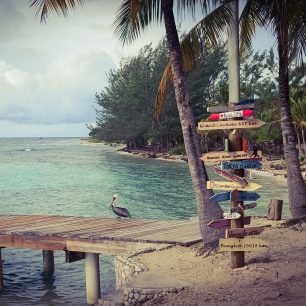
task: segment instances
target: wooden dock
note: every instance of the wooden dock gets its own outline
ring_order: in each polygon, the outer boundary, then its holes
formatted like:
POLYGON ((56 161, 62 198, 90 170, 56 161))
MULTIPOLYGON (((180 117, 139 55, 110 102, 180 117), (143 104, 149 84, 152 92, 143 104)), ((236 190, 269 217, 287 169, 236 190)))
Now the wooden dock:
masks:
MULTIPOLYGON (((184 220, 163 221, 132 219, 120 220, 113 218, 76 217, 70 216, 27 215, 0 215, 0 253, 2 247, 10 248, 37 249, 43 250, 44 254, 44 269, 54 270, 53 251, 66 251, 66 259, 71 257, 71 261, 85 258, 87 300, 89 304, 95 303, 100 294, 100 287, 98 258, 99 254, 111 254, 116 255, 128 251, 147 247, 158 244, 169 244, 187 246, 191 245, 202 240, 199 229, 198 221, 194 220, 184 220)), ((0 273, 0 288, 2 281, 2 273, 0 273)), ((1 261, 0 263, 0 272, 2 271, 1 261)))

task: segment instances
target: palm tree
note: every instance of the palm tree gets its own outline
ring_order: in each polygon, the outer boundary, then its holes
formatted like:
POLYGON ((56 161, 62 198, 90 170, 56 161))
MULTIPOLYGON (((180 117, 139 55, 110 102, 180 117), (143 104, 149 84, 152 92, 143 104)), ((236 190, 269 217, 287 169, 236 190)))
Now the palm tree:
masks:
MULTIPOLYGON (((196 126, 192 111, 186 83, 186 78, 182 62, 182 56, 180 44, 173 12, 173 0, 124 0, 119 8, 115 23, 116 28, 115 32, 119 38, 123 43, 132 42, 135 38, 139 36, 141 31, 153 21, 164 22, 166 33, 166 39, 175 93, 183 134, 188 163, 193 183, 198 211, 200 230, 205 244, 216 241, 220 236, 222 232, 207 226, 208 221, 222 217, 222 210, 218 204, 210 201, 211 191, 206 189, 206 182, 208 178, 203 161, 200 160, 201 154, 196 126)), ((49 12, 61 13, 66 16, 69 10, 74 8, 76 4, 82 4, 86 0, 32 0, 31 4, 36 10, 37 14, 41 14, 41 20, 45 20, 49 12)), ((206 31, 207 37, 212 40, 217 40, 217 33, 221 33, 220 29, 223 27, 223 20, 229 20, 229 11, 223 10, 219 15, 211 16, 211 22, 212 26, 216 31, 206 31)), ((207 10, 207 5, 209 1, 199 0, 185 0, 180 2, 182 8, 189 8, 192 12, 196 2, 202 2, 203 9, 207 10)), ((193 49, 190 49, 191 52, 185 52, 192 56, 193 49)))
MULTIPOLYGON (((291 106, 289 96, 289 83, 288 70, 290 62, 294 57, 302 60, 302 54, 306 52, 306 0, 247 0, 240 18, 240 22, 241 52, 251 49, 252 39, 255 33, 256 26, 266 27, 271 26, 277 41, 279 60, 279 72, 278 76, 279 84, 279 104, 281 116, 281 127, 283 139, 284 154, 286 162, 290 212, 293 218, 301 217, 306 215, 306 187, 302 177, 296 145, 297 144, 291 111, 291 106)), ((193 28, 185 37, 181 45, 184 55, 184 50, 193 44, 195 35, 199 39, 206 40, 205 35, 196 35, 201 32, 206 17, 193 28)), ((165 85, 171 77, 169 71, 165 70, 159 89, 156 100, 156 116, 158 117, 162 108, 165 85)), ((225 9, 226 4, 234 0, 225 0, 218 8, 218 14, 222 14, 222 10, 225 9)), ((186 66, 186 70, 196 64, 193 63, 186 66)), ((192 58, 196 61, 196 55, 192 58)))

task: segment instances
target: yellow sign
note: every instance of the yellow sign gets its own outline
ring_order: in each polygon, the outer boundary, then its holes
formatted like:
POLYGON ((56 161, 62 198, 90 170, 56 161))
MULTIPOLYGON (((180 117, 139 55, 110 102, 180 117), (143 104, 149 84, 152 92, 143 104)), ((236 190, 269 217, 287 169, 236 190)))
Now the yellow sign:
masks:
POLYGON ((254 191, 262 187, 264 186, 255 183, 249 182, 247 185, 243 186, 240 183, 227 181, 207 181, 207 189, 226 190, 234 190, 236 189, 242 191, 254 191))
POLYGON ((250 119, 248 120, 233 120, 223 121, 209 122, 205 121, 201 122, 198 123, 198 130, 200 131, 209 130, 213 130, 234 129, 254 128, 258 128, 264 125, 266 123, 258 119, 250 119))
POLYGON ((219 240, 219 247, 220 251, 226 252, 245 251, 266 251, 268 250, 268 246, 267 242, 262 239, 256 238, 245 238, 241 239, 233 238, 222 238, 220 239, 219 240))
POLYGON ((204 153, 201 158, 204 161, 219 161, 238 160, 261 160, 262 158, 262 152, 260 151, 257 152, 257 156, 252 155, 252 152, 238 151, 232 152, 220 151, 216 151, 218 152, 214 152, 204 153))

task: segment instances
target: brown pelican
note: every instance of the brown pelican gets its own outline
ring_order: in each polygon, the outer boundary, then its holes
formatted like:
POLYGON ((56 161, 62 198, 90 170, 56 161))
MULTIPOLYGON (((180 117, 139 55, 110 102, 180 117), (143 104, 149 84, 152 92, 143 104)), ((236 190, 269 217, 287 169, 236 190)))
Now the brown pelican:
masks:
POLYGON ((126 208, 118 207, 114 205, 116 200, 117 200, 118 195, 117 197, 117 195, 113 195, 112 201, 110 207, 114 213, 118 216, 119 219, 121 219, 121 217, 126 218, 128 217, 131 218, 131 216, 129 212, 126 208))

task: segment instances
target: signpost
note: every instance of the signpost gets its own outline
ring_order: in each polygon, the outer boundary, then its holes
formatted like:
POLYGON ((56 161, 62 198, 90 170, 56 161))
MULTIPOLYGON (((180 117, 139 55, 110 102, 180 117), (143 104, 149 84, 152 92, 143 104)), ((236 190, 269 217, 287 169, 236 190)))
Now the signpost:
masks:
POLYGON ((253 157, 252 152, 238 151, 230 152, 222 151, 219 151, 215 152, 203 153, 201 159, 204 161, 220 161, 237 160, 241 160, 248 159, 253 161, 254 160, 261 160, 262 158, 262 152, 260 151, 257 152, 258 157, 253 157))
POLYGON ((241 239, 233 238, 223 238, 219 239, 219 245, 220 251, 228 252, 247 251, 267 251, 268 247, 267 242, 262 239, 256 238, 245 238, 241 239))
POLYGON ((242 191, 254 191, 261 188, 263 186, 252 182, 250 182, 244 186, 243 186, 239 183, 235 182, 219 181, 207 181, 207 189, 226 190, 232 190, 236 189, 242 191))
POLYGON ((239 219, 241 216, 242 215, 237 212, 232 212, 234 213, 230 212, 232 213, 223 213, 223 218, 226 219, 232 220, 235 219, 239 219))
POLYGON ((261 167, 263 165, 257 160, 242 160, 238 161, 233 161, 225 162, 221 162, 221 169, 224 170, 228 170, 247 169, 257 169, 261 167))
POLYGON ((231 111, 232 112, 215 113, 211 115, 210 115, 208 119, 213 120, 219 120, 236 118, 245 117, 249 117, 253 115, 253 110, 245 109, 247 110, 231 111))
POLYGON ((212 113, 223 112, 234 111, 246 109, 253 109, 254 107, 254 102, 247 104, 241 104, 243 105, 237 104, 233 106, 221 105, 207 107, 207 112, 212 113))
POLYGON ((259 199, 260 197, 261 196, 257 193, 253 192, 240 192, 239 195, 239 201, 255 201, 259 199))
MULTIPOLYGON (((260 195, 254 192, 239 192, 238 195, 238 201, 255 201, 259 199, 260 197, 260 195)), ((211 197, 210 198, 211 201, 215 202, 219 202, 228 201, 231 199, 230 196, 230 192, 224 192, 222 193, 216 194, 211 197)), ((245 207, 248 204, 244 204, 245 207)), ((256 203, 252 203, 250 204, 254 204, 256 203)))
MULTIPOLYGON (((214 228, 223 228, 230 227, 231 220, 227 219, 217 219, 219 220, 214 220, 208 223, 207 225, 214 228)), ((251 217, 249 216, 243 218, 243 224, 247 225, 250 224, 251 220, 251 217)))
POLYGON ((253 208, 257 206, 257 203, 250 203, 248 204, 240 204, 236 207, 231 208, 230 210, 232 213, 237 212, 238 212, 238 213, 247 209, 253 208))
POLYGON ((242 186, 244 186, 248 184, 248 183, 245 179, 234 174, 221 169, 218 167, 214 167, 214 170, 216 174, 221 176, 230 180, 238 183, 242 186))
POLYGON ((264 227, 246 227, 248 228, 243 228, 227 229, 225 233, 225 237, 228 238, 236 238, 240 239, 245 237, 248 236, 258 235, 262 233, 264 231, 264 227))
POLYGON ((250 119, 248 120, 233 120, 225 121, 207 122, 203 121, 198 123, 198 130, 200 131, 209 130, 213 130, 234 129, 254 128, 258 128, 266 124, 262 121, 258 119, 250 119))

